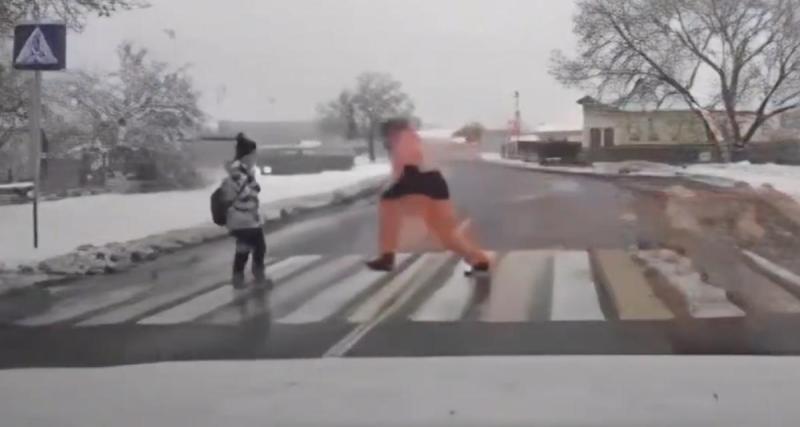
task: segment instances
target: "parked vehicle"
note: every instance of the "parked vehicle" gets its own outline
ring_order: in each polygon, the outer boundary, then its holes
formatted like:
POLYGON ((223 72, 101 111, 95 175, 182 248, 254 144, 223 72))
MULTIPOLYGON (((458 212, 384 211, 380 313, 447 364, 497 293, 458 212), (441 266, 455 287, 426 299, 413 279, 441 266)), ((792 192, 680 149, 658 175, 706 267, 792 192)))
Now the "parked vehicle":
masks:
POLYGON ((317 173, 329 170, 348 170, 354 167, 356 154, 350 147, 327 147, 321 146, 315 147, 297 146, 263 147, 259 148, 258 164, 263 173, 270 173, 274 175, 284 175, 317 173))
POLYGON ((538 144, 537 149, 539 163, 543 165, 556 163, 565 164, 577 164, 581 163, 580 156, 582 150, 582 146, 580 142, 561 141, 546 141, 538 144))
POLYGON ((503 158, 522 160, 526 162, 532 162, 536 161, 543 165, 556 163, 567 164, 579 164, 583 163, 581 158, 582 150, 582 146, 580 142, 565 141, 542 141, 534 136, 522 136, 518 138, 513 138, 504 144, 500 151, 503 158))

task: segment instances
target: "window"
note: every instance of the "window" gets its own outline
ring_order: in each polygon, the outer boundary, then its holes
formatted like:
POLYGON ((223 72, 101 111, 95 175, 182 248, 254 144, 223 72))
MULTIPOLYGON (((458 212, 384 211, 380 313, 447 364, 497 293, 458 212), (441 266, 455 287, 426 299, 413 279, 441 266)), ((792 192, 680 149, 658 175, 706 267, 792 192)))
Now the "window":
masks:
POLYGON ((590 147, 593 149, 600 148, 602 145, 602 133, 601 129, 597 128, 592 128, 590 131, 590 147))
POLYGON ((603 146, 607 148, 609 147, 613 147, 615 144, 615 133, 613 128, 605 128, 603 134, 603 146))
POLYGON ((637 142, 641 141, 641 129, 639 123, 635 121, 630 121, 628 129, 629 140, 632 142, 637 142))
POLYGON ((654 119, 651 117, 649 118, 648 119, 648 140, 651 141, 659 141, 660 139, 658 134, 656 131, 654 119))

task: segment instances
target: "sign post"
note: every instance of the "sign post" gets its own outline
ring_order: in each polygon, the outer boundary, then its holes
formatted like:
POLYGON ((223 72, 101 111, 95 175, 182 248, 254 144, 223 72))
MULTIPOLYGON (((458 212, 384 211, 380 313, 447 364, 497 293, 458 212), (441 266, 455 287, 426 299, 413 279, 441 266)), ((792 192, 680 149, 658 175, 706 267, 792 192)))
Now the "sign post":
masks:
POLYGON ((66 28, 64 24, 44 23, 19 24, 15 29, 13 63, 15 69, 34 71, 30 89, 30 107, 29 116, 30 124, 32 168, 34 176, 33 225, 33 240, 34 248, 38 248, 39 244, 38 222, 38 204, 41 184, 42 130, 41 122, 42 106, 41 96, 42 76, 42 71, 63 70, 66 66, 66 28))

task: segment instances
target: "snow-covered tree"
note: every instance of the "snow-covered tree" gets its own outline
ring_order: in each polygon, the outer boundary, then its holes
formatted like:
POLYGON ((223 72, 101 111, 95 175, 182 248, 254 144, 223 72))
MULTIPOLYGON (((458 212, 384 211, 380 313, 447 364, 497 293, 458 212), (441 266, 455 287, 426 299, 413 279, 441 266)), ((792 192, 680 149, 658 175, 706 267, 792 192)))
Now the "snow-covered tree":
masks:
POLYGON ((17 23, 36 14, 43 17, 56 18, 64 21, 74 30, 80 31, 84 27, 86 18, 93 15, 107 17, 118 11, 144 7, 148 5, 145 0, 1 0, 0 5, 0 34, 8 34, 17 23))
MULTIPOLYGON (((21 73, 14 70, 6 63, 0 62, 0 151, 10 141, 13 134, 22 129, 27 125, 27 94, 25 82, 26 80, 21 73)), ((0 40, 0 57, 10 57, 10 49, 8 44, 0 40)))
POLYGON ((171 70, 167 64, 148 58, 148 51, 126 42, 118 48, 119 70, 105 75, 80 71, 72 73, 63 81, 56 82, 53 89, 61 100, 85 113, 91 121, 93 132, 92 138, 107 146, 124 145, 162 151, 175 149, 177 143, 190 135, 203 123, 204 115, 198 105, 199 94, 194 88, 186 67, 171 70))
MULTIPOLYGON (((72 116, 71 122, 87 123, 86 147, 101 151, 120 150, 148 152, 151 161, 161 168, 160 176, 178 171, 194 174, 182 147, 182 141, 192 136, 204 121, 204 115, 198 105, 199 94, 195 89, 186 67, 171 69, 167 64, 150 58, 147 50, 125 42, 118 49, 119 69, 113 73, 101 74, 79 71, 68 73, 62 78, 52 82, 47 91, 53 95, 52 115, 72 116)), ((180 181, 173 184, 182 186, 191 184, 180 181)))

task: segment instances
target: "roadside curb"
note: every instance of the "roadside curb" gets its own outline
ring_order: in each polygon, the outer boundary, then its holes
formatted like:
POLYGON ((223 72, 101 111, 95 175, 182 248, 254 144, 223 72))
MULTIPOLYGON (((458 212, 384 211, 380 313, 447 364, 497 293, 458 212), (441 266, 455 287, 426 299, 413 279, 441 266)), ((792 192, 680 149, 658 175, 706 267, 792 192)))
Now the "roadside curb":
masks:
POLYGON ((533 167, 527 164, 519 164, 501 161, 483 159, 484 162, 498 166, 506 167, 521 170, 548 174, 559 175, 579 176, 612 181, 629 179, 634 178, 652 180, 686 180, 696 183, 704 184, 716 188, 735 188, 736 181, 725 178, 679 172, 673 175, 661 174, 633 173, 620 173, 555 169, 551 167, 533 167))
MULTIPOLYGON (((25 272, 15 271, 0 272, 0 289, 0 302, 21 296, 29 292, 40 296, 41 291, 49 294, 46 288, 64 285, 88 276, 120 273, 168 254, 225 239, 230 235, 225 228, 210 224, 183 229, 173 230, 122 243, 112 243, 98 246, 87 245, 66 254, 36 263, 36 267, 25 272), (135 251, 142 251, 142 255, 135 255, 136 261, 128 260, 115 268, 101 267, 81 273, 60 273, 52 271, 46 272, 42 267, 48 263, 53 263, 59 260, 66 261, 71 257, 113 252, 114 248, 125 248, 124 255, 133 258, 135 251), (29 280, 36 275, 45 276, 40 280, 29 280)), ((386 178, 385 176, 377 176, 359 181, 331 192, 283 199, 262 204, 261 209, 264 220, 265 231, 275 230, 304 215, 350 204, 377 194, 386 178)))
POLYGON ((774 282, 796 297, 800 299, 800 276, 761 256, 753 252, 746 250, 741 251, 742 258, 747 265, 751 268, 774 282))

